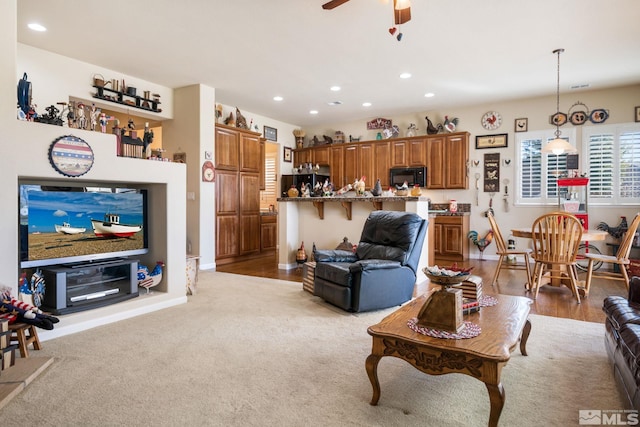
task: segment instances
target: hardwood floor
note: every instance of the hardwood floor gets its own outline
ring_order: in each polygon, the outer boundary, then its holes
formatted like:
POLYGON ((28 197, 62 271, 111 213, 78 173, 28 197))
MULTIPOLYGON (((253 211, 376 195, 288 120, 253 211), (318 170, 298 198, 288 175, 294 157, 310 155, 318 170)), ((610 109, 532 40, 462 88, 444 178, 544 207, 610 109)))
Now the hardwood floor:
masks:
MULTIPOLYGON (((589 297, 581 298, 581 304, 578 304, 570 289, 564 286, 558 288, 549 286, 545 286, 540 289, 537 299, 532 302, 531 313, 600 323, 604 323, 604 314, 602 310, 603 299, 607 296, 612 295, 627 296, 627 291, 622 282, 603 279, 593 279, 589 297)), ((458 264, 465 267, 474 267, 472 273, 483 277, 483 292, 490 295, 495 294, 501 294, 532 297, 531 293, 527 292, 524 287, 525 271, 503 270, 495 287, 490 285, 497 262, 489 260, 480 260, 474 259, 458 264)), ((275 255, 270 255, 265 257, 218 266, 217 271, 298 282, 302 283, 302 269, 295 269, 286 271, 277 269, 277 259, 275 255)), ((425 292, 428 288, 418 286, 416 290, 417 294, 425 292)), ((583 280, 585 273, 581 273, 578 278, 583 280)))

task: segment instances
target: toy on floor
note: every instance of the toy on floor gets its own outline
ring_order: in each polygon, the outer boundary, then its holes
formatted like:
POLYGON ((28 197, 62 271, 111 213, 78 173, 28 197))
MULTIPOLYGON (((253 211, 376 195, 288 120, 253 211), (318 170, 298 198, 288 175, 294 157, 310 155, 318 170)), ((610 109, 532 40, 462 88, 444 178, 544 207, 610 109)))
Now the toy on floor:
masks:
POLYGON ((38 308, 30 304, 18 300, 11 296, 11 289, 3 286, 0 290, 0 318, 8 319, 9 324, 18 323, 25 323, 48 330, 54 329, 54 324, 58 323, 59 319, 53 316, 48 315, 44 313, 38 308))

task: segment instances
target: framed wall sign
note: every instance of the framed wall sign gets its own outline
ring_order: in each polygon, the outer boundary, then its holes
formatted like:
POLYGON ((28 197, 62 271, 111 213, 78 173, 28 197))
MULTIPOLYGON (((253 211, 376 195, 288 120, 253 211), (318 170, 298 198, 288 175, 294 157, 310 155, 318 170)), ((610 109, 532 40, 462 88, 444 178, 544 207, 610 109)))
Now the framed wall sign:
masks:
POLYGON ((264 126, 263 133, 264 137, 268 140, 273 141, 277 141, 277 129, 272 127, 264 126))
POLYGON ((54 169, 61 174, 68 177, 76 177, 86 174, 91 168, 94 161, 94 154, 88 143, 80 138, 70 135, 65 135, 54 140, 49 149, 49 160, 54 169))
POLYGON ((476 149, 501 148, 508 147, 508 134, 497 134, 495 135, 490 135, 476 136, 476 149))
POLYGON ((636 106, 635 109, 635 122, 640 122, 640 106, 636 106))
POLYGON ((515 118, 514 131, 517 132, 526 132, 528 129, 528 119, 526 118, 517 118, 516 120, 515 118))
POLYGON ((283 161, 286 162, 292 162, 292 150, 290 147, 286 147, 285 145, 283 155, 283 161))

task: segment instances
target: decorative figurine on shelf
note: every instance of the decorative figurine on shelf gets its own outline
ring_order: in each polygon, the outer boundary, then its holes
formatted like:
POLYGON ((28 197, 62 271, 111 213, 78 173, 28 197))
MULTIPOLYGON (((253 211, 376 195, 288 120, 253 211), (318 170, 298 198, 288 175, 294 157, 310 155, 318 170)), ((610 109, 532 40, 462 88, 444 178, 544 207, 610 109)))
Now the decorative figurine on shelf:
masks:
POLYGON ((366 186, 365 182, 366 178, 367 177, 363 176, 358 180, 357 178, 354 183, 353 187, 356 192, 356 195, 361 196, 365 194, 365 190, 366 186))
POLYGON ((427 128, 426 130, 428 135, 431 135, 436 134, 443 131, 444 129, 442 125, 443 124, 437 124, 437 126, 433 124, 431 120, 430 120, 427 115, 425 118, 427 122, 427 128))
POLYGON ((219 121, 223 114, 223 108, 221 104, 217 104, 215 109, 215 113, 216 123, 219 123, 219 121))
POLYGON ((161 282, 163 273, 162 268, 166 265, 161 261, 157 261, 155 268, 150 273, 148 267, 140 264, 138 266, 137 279, 138 277, 138 286, 145 288, 148 295, 150 287, 155 287, 161 282))
POLYGON ((90 129, 91 131, 95 131, 101 112, 101 109, 97 108, 96 107, 93 103, 90 112, 90 129))
POLYGON ((305 131, 301 129, 294 129, 293 134, 295 138, 296 148, 300 149, 303 148, 304 144, 304 138, 306 135, 305 131))
POLYGON ((87 119, 85 115, 85 107, 83 103, 78 103, 76 106, 76 115, 75 113, 77 128, 80 129, 86 129, 87 127, 87 119))
POLYGON ((145 157, 149 157, 146 155, 147 151, 152 143, 154 138, 154 134, 152 129, 149 128, 149 123, 145 121, 145 125, 143 137, 143 150, 145 153, 145 157))
POLYGON ((616 226, 609 226, 606 222, 601 222, 597 225, 596 229, 598 230, 605 231, 615 239, 620 239, 626 232, 628 228, 628 224, 627 221, 626 216, 621 216, 620 223, 616 226))
POLYGON ((457 124, 458 124, 458 118, 449 119, 448 116, 445 116, 444 127, 445 130, 451 133, 455 132, 457 124))
POLYGON ((417 135, 418 128, 417 128, 416 124, 412 123, 411 122, 407 130, 406 136, 408 137, 412 137, 417 135))
POLYGON ((308 258, 304 247, 304 241, 303 243, 302 241, 301 246, 297 251, 296 256, 296 262, 298 265, 298 269, 300 269, 302 265, 302 264, 306 263, 308 258))
POLYGON ((287 196, 293 198, 298 197, 299 193, 299 192, 295 185, 293 185, 288 189, 287 194, 287 196))
POLYGON ((240 128, 241 129, 249 129, 247 122, 245 118, 237 107, 236 108, 236 127, 240 128))
POLYGON ((420 196, 422 194, 421 189, 419 184, 415 184, 411 191, 411 196, 416 197, 420 196))
POLYGON ((233 126, 235 125, 235 121, 234 117, 233 112, 230 112, 228 117, 224 120, 224 124, 229 126, 233 126))
POLYGON ((104 113, 101 113, 100 115, 99 122, 101 130, 102 133, 106 133, 106 129, 107 125, 110 120, 115 119, 111 116, 109 116, 104 113))

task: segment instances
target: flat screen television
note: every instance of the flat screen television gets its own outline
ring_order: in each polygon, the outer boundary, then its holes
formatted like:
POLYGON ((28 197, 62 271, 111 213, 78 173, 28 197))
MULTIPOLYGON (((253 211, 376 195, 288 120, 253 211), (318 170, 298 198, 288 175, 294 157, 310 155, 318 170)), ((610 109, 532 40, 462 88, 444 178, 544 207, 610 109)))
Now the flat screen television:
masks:
POLYGON ((22 182, 19 186, 19 242, 20 268, 26 268, 60 264, 79 264, 115 258, 119 258, 148 253, 147 190, 117 187, 49 186, 22 182))

